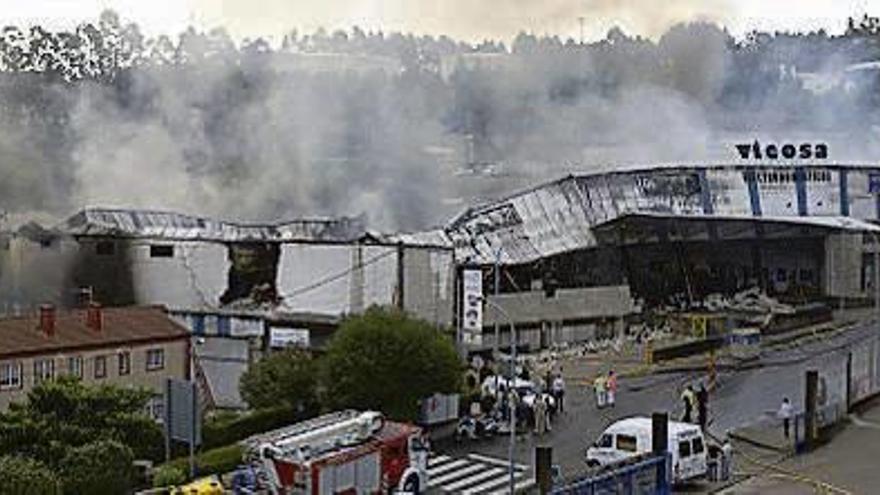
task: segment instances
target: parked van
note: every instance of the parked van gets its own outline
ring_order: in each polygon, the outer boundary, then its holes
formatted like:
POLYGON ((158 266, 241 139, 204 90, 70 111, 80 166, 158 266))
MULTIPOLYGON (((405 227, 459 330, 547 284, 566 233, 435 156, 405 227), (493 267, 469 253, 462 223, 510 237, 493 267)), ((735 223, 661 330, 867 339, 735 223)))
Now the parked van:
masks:
MULTIPOLYGON (((652 452, 652 419, 648 417, 633 417, 617 421, 607 428, 587 451, 586 459, 588 466, 605 466, 652 452)), ((673 482, 678 483, 705 476, 707 472, 707 450, 703 434, 699 426, 688 423, 669 421, 668 426, 668 448, 671 455, 673 482)))

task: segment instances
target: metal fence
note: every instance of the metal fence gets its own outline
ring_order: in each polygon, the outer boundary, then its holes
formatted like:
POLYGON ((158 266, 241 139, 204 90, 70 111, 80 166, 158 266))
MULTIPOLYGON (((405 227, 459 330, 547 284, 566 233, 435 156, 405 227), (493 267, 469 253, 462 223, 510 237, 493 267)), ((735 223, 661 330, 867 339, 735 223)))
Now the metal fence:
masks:
POLYGON ((609 471, 569 481, 553 487, 551 495, 615 495, 619 494, 632 495, 667 495, 671 493, 671 482, 669 476, 669 455, 652 457, 609 471))

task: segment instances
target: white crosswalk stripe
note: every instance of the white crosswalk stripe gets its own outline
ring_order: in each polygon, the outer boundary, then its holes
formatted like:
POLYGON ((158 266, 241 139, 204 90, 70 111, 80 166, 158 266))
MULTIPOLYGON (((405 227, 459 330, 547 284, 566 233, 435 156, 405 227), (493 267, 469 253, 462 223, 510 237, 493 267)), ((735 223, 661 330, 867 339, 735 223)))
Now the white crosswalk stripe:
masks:
MULTIPOLYGON (((438 454, 428 458, 428 483, 429 493, 444 494, 481 495, 494 492, 506 493, 509 481, 509 475, 508 464, 506 460, 474 454, 459 458, 438 454)), ((517 490, 523 490, 534 485, 534 479, 530 477, 529 467, 521 464, 514 464, 514 477, 517 490)))

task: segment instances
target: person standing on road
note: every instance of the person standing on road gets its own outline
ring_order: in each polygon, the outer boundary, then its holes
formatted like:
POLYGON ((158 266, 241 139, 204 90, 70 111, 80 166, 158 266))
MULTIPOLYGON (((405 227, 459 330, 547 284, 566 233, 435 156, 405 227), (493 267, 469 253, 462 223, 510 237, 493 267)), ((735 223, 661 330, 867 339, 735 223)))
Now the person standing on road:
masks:
POLYGON ((604 374, 599 374, 594 381, 594 389, 596 397, 597 407, 600 409, 605 407, 606 403, 606 393, 605 389, 606 385, 606 380, 604 374))
POLYGON ((704 385, 701 383, 699 389, 696 394, 698 419, 698 422, 701 427, 701 429, 705 431, 708 420, 708 402, 709 398, 708 393, 704 385))
POLYGON ((681 398, 683 403, 684 411, 682 418, 682 422, 691 423, 693 420, 693 409, 694 403, 696 399, 691 385, 688 385, 682 393, 681 398))
POLYGON ((782 420, 783 424, 783 430, 785 438, 789 438, 790 434, 790 422, 793 415, 793 408, 788 398, 784 397, 781 405, 777 415, 782 420))
POLYGON ((547 425, 547 414, 546 405, 540 394, 536 394, 534 398, 533 408, 534 422, 534 433, 540 436, 545 433, 547 425))
POLYGON ((607 402, 610 407, 614 407, 615 406, 617 386, 617 378, 614 370, 609 370, 606 386, 607 402))
POLYGON ((553 397, 555 398, 557 411, 560 413, 564 413, 564 406, 565 384, 564 380, 562 376, 561 372, 558 372, 552 382, 551 388, 553 397))

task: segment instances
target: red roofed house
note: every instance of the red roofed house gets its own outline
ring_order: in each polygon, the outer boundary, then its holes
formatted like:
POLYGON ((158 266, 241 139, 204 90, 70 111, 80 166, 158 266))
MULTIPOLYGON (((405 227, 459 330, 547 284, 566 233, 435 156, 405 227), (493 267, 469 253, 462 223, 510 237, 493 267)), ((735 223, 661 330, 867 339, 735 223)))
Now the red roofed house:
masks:
POLYGON ((150 413, 159 418, 165 412, 162 396, 167 378, 187 379, 189 374, 189 331, 166 315, 164 308, 158 306, 105 308, 93 303, 88 308, 62 312, 49 305, 41 306, 38 315, 0 318, 0 411, 5 411, 11 402, 25 400, 27 392, 40 381, 67 374, 79 376, 85 383, 142 386, 155 390, 157 395, 150 403, 150 413))

